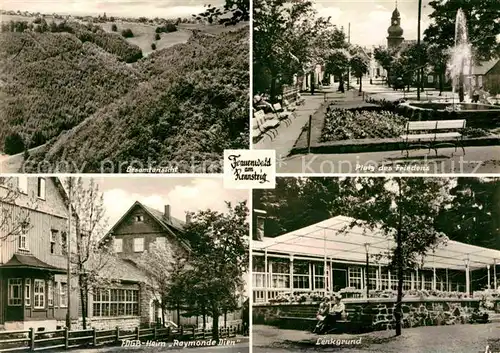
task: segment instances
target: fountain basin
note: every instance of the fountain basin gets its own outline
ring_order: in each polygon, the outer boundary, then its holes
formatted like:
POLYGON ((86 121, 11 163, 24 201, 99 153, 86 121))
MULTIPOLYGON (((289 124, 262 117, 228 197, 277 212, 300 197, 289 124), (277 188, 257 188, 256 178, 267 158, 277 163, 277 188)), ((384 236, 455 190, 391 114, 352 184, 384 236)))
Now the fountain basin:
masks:
POLYGON ((476 103, 465 103, 439 102, 423 102, 407 101, 396 106, 396 112, 404 116, 413 121, 438 120, 442 120, 465 119, 467 126, 472 128, 495 129, 500 127, 500 108, 499 106, 476 103), (453 106, 457 109, 452 110, 453 106))
POLYGON ((479 103, 463 103, 441 102, 405 102, 400 105, 406 105, 417 110, 447 111, 451 109, 459 114, 462 113, 467 113, 479 111, 496 111, 500 114, 500 106, 490 105, 479 103))

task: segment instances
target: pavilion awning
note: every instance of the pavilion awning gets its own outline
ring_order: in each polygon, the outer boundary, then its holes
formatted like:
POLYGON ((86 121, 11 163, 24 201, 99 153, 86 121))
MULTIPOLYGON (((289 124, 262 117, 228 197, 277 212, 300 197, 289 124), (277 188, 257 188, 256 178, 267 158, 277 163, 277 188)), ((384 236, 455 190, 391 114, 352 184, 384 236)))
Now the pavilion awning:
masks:
MULTIPOLYGON (((337 216, 332 218, 274 238, 265 238, 261 241, 253 241, 253 250, 275 253, 322 258, 357 263, 364 263, 366 256, 366 243, 370 255, 386 253, 388 249, 392 249, 395 245, 392 237, 387 237, 378 230, 366 230, 360 227, 348 227, 354 219, 344 216, 337 216)), ((423 267, 432 268, 465 269, 467 259, 471 270, 483 268, 496 262, 500 264, 500 251, 462 243, 455 241, 449 240, 444 244, 439 245, 437 249, 429 251, 427 255, 423 260, 423 267)), ((387 263, 387 259, 383 258, 377 262, 383 265, 387 263)))

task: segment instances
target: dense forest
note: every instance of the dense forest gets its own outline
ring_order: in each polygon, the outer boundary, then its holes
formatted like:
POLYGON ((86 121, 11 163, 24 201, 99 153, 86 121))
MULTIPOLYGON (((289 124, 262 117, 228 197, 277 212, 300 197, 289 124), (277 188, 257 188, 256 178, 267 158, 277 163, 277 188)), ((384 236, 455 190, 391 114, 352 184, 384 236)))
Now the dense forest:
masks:
POLYGON ((130 44, 119 34, 105 32, 94 25, 65 22, 42 30, 13 31, 5 30, 0 35, 0 96, 3 103, 0 107, 0 150, 10 154, 47 143, 43 148, 31 154, 26 166, 42 160, 53 162, 65 160, 80 166, 84 172, 100 172, 103 160, 110 161, 116 165, 134 161, 163 163, 172 162, 187 162, 178 166, 180 171, 192 171, 192 160, 206 163, 197 167, 196 171, 210 171, 209 162, 220 162, 224 148, 248 148, 249 76, 248 27, 216 36, 195 31, 187 43, 160 50, 145 58, 136 46, 130 44))

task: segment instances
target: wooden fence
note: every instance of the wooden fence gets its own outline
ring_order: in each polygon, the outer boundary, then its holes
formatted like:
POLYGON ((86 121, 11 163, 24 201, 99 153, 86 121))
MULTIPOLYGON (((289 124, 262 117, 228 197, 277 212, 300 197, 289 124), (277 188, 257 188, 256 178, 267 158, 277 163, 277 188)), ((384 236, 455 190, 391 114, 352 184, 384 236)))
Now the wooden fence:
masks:
MULTIPOLYGON (((192 328, 149 328, 141 329, 138 327, 131 331, 122 331, 118 328, 110 330, 96 330, 95 328, 83 330, 74 330, 70 331, 66 328, 53 331, 39 331, 37 332, 32 329, 25 331, 0 331, 0 352, 37 351, 56 349, 68 349, 78 347, 95 347, 107 344, 121 344, 121 342, 126 340, 133 341, 145 341, 149 340, 170 342, 174 340, 186 341, 193 340, 204 340, 212 338, 212 330, 192 328)), ((223 328, 219 328, 219 338, 229 338, 234 337, 241 332, 242 327, 239 325, 223 328)))

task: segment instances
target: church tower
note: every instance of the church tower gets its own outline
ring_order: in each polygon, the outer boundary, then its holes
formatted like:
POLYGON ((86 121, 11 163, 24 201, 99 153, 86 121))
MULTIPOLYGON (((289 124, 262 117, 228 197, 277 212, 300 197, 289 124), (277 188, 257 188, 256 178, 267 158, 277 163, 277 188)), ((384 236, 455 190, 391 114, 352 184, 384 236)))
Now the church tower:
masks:
POLYGON ((400 14, 397 8, 397 2, 396 7, 392 14, 391 19, 391 25, 388 29, 388 33, 387 42, 388 48, 395 48, 399 47, 404 40, 403 36, 403 30, 400 25, 401 23, 401 19, 400 14))

